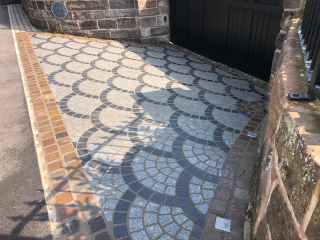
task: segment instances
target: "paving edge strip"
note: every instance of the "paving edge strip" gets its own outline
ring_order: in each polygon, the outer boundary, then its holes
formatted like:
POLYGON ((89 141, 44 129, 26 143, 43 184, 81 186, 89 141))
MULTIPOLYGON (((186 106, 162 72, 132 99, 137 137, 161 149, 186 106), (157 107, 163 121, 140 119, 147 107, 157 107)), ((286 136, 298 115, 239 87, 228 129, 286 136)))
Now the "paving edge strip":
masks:
POLYGON ((72 144, 66 129, 60 110, 57 105, 50 89, 47 78, 44 74, 31 43, 27 32, 14 29, 11 15, 12 5, 8 6, 10 22, 24 90, 33 136, 46 203, 52 236, 54 240, 62 239, 75 240, 94 239, 96 235, 108 236, 106 222, 83 171, 77 154, 72 144))
POLYGON ((13 26, 10 11, 8 11, 10 20, 10 23, 12 31, 17 58, 24 90, 25 97, 27 104, 28 111, 31 125, 33 136, 35 146, 38 162, 44 193, 47 208, 48 212, 48 216, 50 221, 50 225, 53 237, 54 238, 58 237, 61 233, 57 232, 56 223, 57 216, 56 215, 56 211, 50 207, 49 203, 46 199, 51 198, 50 193, 50 187, 46 165, 44 157, 44 153, 41 144, 41 140, 38 134, 37 123, 36 119, 33 105, 31 101, 31 96, 27 82, 27 77, 23 65, 21 55, 19 51, 18 43, 13 26))

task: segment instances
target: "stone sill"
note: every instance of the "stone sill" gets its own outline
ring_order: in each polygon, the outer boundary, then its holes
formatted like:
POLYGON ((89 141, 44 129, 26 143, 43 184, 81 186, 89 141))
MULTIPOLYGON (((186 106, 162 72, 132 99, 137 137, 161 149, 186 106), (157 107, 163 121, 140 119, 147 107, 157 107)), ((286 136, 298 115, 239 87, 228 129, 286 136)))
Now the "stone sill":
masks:
POLYGON ((282 98, 279 99, 279 103, 282 109, 288 113, 296 124, 300 134, 302 137, 308 153, 312 156, 315 162, 320 166, 320 102, 318 98, 316 101, 290 101, 287 94, 291 92, 303 93, 307 93, 307 86, 306 84, 307 80, 304 61, 301 47, 299 39, 298 30, 301 24, 301 19, 294 17, 291 21, 292 23, 282 47, 283 55, 281 64, 277 71, 276 76, 274 79, 279 87, 277 90, 282 98))

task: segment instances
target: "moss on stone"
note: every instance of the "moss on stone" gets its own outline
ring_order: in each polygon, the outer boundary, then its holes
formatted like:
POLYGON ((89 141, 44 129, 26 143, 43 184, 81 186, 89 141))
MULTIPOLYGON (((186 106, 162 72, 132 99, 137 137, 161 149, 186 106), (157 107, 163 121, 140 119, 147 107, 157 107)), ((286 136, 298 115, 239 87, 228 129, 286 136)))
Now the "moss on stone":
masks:
POLYGON ((294 18, 302 18, 304 14, 304 10, 306 9, 302 8, 304 9, 300 9, 294 16, 294 18))
POLYGON ((286 177, 291 177, 292 173, 293 172, 289 169, 288 165, 287 167, 286 165, 284 169, 286 173, 286 177))

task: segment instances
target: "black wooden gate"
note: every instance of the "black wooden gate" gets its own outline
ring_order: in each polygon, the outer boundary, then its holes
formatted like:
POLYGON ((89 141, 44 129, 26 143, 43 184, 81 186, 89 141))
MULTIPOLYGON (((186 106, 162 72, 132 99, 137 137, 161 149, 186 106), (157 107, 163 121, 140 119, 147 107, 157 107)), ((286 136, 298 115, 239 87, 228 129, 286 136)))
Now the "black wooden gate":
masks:
POLYGON ((275 42, 277 34, 280 30, 280 22, 283 11, 282 0, 186 0, 169 0, 170 8, 171 41, 176 44, 209 58, 215 60, 259 78, 267 81, 270 75, 270 71, 275 47, 275 42))

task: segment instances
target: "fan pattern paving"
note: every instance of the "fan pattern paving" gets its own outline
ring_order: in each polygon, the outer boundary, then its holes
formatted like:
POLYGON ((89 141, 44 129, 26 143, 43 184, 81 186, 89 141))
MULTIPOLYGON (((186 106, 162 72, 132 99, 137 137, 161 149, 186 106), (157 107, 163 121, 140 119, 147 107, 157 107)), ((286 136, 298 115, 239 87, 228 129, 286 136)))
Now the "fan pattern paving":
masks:
POLYGON ((236 107, 240 103, 258 101, 265 97, 266 92, 249 81, 243 81, 168 46, 152 46, 140 47, 115 41, 109 42, 99 42, 39 34, 32 34, 30 38, 47 77, 56 100, 62 112, 69 133, 81 159, 90 184, 105 215, 106 220, 113 224, 113 234, 116 239, 199 239, 205 222, 205 217, 215 188, 223 169, 226 155, 244 127, 253 116, 236 107))

